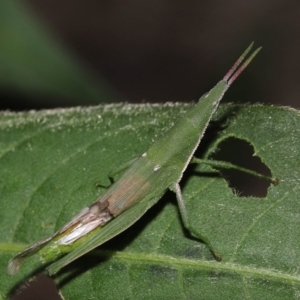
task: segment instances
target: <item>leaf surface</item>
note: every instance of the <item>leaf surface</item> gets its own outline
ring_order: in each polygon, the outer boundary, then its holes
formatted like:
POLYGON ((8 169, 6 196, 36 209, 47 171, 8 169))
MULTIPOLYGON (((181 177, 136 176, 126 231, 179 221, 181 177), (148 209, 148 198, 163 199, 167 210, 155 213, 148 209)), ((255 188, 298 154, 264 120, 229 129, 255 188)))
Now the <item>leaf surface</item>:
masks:
MULTIPOLYGON (((244 198, 234 194, 217 171, 205 166, 189 167, 181 183, 183 194, 193 226, 208 237, 223 258, 222 262, 216 262, 204 244, 192 238, 183 230, 174 194, 169 192, 133 226, 106 244, 66 267, 55 279, 64 299, 271 299, 300 299, 300 280, 298 264, 300 259, 300 238, 298 232, 300 221, 299 181, 300 115, 297 110, 268 106, 223 106, 215 116, 216 120, 225 120, 225 126, 215 134, 207 133, 198 150, 202 157, 207 157, 214 152, 222 140, 232 136, 248 141, 254 148, 255 153, 270 168, 272 175, 280 179, 279 185, 269 187, 266 198, 244 198)), ((9 277, 5 272, 8 260, 25 246, 51 235, 81 209, 90 204, 105 192, 104 188, 95 188, 95 183, 109 184, 107 173, 142 153, 191 106, 178 105, 112 105, 95 107, 22 113, 1 112, 0 131, 0 201, 1 205, 0 258, 1 269, 0 294, 5 297, 24 280, 42 271, 38 257, 34 257, 25 262, 17 276, 9 277)))

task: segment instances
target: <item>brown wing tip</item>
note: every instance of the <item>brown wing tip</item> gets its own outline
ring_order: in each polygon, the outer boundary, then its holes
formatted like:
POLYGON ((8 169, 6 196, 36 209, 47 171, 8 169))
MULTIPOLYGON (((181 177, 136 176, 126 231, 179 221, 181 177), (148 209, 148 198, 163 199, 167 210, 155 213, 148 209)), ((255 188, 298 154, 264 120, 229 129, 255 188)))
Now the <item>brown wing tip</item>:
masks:
POLYGON ((16 256, 14 258, 9 261, 7 269, 7 274, 11 276, 15 275, 17 274, 24 259, 24 258, 16 256))

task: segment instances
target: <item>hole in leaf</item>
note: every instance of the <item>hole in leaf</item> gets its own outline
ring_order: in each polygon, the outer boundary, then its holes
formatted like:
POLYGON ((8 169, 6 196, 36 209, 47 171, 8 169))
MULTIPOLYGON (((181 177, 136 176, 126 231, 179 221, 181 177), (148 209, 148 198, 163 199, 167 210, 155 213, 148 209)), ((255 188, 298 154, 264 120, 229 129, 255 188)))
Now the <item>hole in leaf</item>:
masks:
MULTIPOLYGON (((259 157, 253 156, 254 152, 253 146, 244 140, 233 138, 229 138, 220 143, 218 149, 220 149, 210 156, 211 159, 230 162, 241 167, 256 171, 256 172, 267 176, 271 176, 271 170, 263 163, 259 157)), ((235 170, 219 169, 222 175, 228 183, 229 187, 233 189, 238 196, 245 197, 265 197, 267 194, 267 190, 271 183, 271 182, 265 179, 261 179, 243 172, 235 170)))
POLYGON ((9 299, 14 300, 26 300, 24 299, 31 300, 45 299, 50 300, 60 300, 62 299, 59 295, 53 279, 50 278, 45 275, 42 274, 37 276, 34 280, 28 281, 25 283, 15 291, 14 295, 9 299))

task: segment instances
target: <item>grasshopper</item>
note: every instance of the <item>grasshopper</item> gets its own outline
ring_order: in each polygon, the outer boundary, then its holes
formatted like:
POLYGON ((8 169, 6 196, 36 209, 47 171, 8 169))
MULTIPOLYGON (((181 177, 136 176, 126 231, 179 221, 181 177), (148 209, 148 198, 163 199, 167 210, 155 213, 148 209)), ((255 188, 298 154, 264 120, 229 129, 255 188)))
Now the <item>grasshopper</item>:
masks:
MULTIPOLYGON (((23 260, 39 251, 46 262, 52 261, 58 258, 58 260, 47 267, 49 275, 57 273, 60 269, 79 257, 116 236, 141 218, 163 195, 168 189, 175 192, 182 220, 185 227, 193 235, 205 242, 215 259, 220 260, 221 256, 217 254, 209 240, 191 226, 179 183, 189 163, 210 163, 193 157, 210 121, 226 91, 262 48, 259 48, 244 62, 246 56, 252 48, 253 42, 245 51, 221 81, 207 93, 203 95, 194 107, 180 118, 177 123, 158 140, 143 154, 122 168, 123 173, 117 181, 111 185, 105 193, 95 202, 81 211, 59 230, 51 236, 28 247, 10 260, 7 271, 11 275, 17 273, 23 260)), ((251 170, 245 171, 253 174, 251 170)))

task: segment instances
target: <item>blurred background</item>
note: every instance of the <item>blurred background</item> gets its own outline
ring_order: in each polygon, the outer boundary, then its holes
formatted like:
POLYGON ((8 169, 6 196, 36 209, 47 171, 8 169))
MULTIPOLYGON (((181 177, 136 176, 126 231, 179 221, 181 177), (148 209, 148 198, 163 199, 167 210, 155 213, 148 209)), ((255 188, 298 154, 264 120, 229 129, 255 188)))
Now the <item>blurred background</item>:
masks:
POLYGON ((229 92, 225 101, 271 103, 299 107, 300 81, 300 37, 299 30, 300 2, 295 0, 291 1, 268 0, 254 1, 192 1, 188 3, 180 0, 113 1, 89 0, 85 1, 57 0, 48 1, 26 0, 21 1, 12 0, 0 2, 0 85, 1 109, 22 110, 117 102, 140 102, 195 101, 221 79, 235 60, 253 40, 257 46, 263 46, 263 50, 243 75, 229 92))
MULTIPOLYGON (((263 46, 263 50, 226 96, 224 101, 259 103, 270 103, 300 108, 300 80, 300 2, 295 0, 284 1, 274 0, 247 1, 243 0, 215 1, 146 0, 142 1, 60 0, 45 1, 31 0, 2 0, 0 4, 0 110, 8 109, 14 111, 119 102, 139 103, 144 102, 188 102, 195 101, 217 83, 224 75, 238 57, 253 40, 256 46, 263 46)), ((31 289, 23 289, 21 294, 17 293, 12 299, 59 299, 52 282, 43 276, 37 281, 31 282, 31 289), (47 283, 51 286, 50 290, 46 289, 47 283)))

